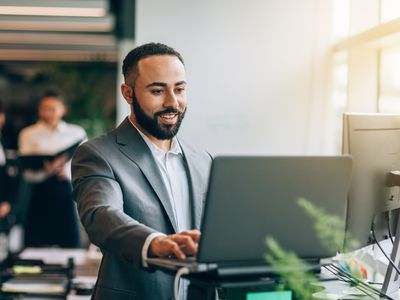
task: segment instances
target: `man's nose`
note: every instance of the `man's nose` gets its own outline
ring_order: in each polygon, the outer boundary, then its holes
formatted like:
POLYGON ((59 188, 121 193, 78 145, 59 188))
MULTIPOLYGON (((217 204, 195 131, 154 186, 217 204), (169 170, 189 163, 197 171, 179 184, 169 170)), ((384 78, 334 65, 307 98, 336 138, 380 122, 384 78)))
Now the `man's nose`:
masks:
POLYGON ((173 108, 178 109, 179 107, 179 101, 177 95, 172 91, 168 93, 166 98, 164 102, 164 107, 173 108))

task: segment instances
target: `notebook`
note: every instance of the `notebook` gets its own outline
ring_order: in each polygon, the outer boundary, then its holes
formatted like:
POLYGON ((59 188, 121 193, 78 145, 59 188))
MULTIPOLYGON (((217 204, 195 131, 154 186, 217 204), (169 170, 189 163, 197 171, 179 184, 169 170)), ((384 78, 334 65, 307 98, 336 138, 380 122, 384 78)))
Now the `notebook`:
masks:
POLYGON ((81 140, 80 140, 71 145, 64 149, 53 154, 47 154, 41 155, 37 154, 29 155, 20 155, 19 158, 21 162, 22 169, 39 170, 40 170, 44 168, 45 161, 52 161, 64 155, 66 156, 66 161, 70 160, 72 157, 75 151, 83 141, 81 140))
POLYGON ((173 270, 185 266, 192 272, 200 272, 217 270, 220 275, 269 273, 272 269, 265 261, 265 255, 269 252, 265 242, 266 236, 271 236, 286 250, 296 253, 300 258, 314 262, 318 262, 320 258, 333 257, 338 249, 326 249, 322 244, 314 228, 315 222, 298 204, 298 198, 305 198, 317 207, 342 219, 344 230, 348 193, 350 182, 352 160, 350 156, 260 156, 256 157, 244 156, 221 156, 215 158, 212 164, 201 228, 201 235, 197 257, 184 262, 168 258, 148 258, 147 262, 151 266, 173 270))

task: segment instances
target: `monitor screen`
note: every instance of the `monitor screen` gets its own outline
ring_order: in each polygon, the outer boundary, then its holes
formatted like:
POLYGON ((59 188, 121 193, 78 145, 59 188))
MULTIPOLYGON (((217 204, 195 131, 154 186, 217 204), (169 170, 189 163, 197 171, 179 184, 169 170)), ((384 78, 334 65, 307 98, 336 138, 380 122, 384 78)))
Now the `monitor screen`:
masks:
POLYGON ((386 182, 386 177, 389 172, 396 170, 400 170, 400 115, 382 114, 365 114, 345 113, 343 120, 343 144, 342 149, 344 154, 350 154, 353 158, 353 178, 349 196, 346 227, 347 232, 363 246, 369 243, 371 225, 375 216, 375 230, 378 240, 387 237, 388 229, 388 224, 387 220, 382 213, 399 208, 400 208, 400 202, 399 187, 387 187, 386 182))

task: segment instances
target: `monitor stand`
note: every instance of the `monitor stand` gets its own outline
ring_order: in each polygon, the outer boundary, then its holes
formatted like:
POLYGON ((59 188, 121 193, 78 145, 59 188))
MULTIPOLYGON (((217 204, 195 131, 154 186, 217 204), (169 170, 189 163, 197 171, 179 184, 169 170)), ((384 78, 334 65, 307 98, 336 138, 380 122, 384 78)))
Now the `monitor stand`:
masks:
MULTIPOLYGON (((382 292, 387 295, 391 296, 395 299, 400 299, 399 295, 400 281, 400 276, 392 265, 389 262, 387 269, 385 277, 382 288, 382 292)), ((391 259, 400 270, 400 222, 397 222, 397 228, 395 232, 399 234, 395 238, 391 254, 391 259)))
MULTIPOLYGON (((399 293, 400 283, 400 276, 389 261, 386 273, 382 288, 383 293, 389 296, 393 295, 394 299, 400 299, 399 293)), ((396 267, 400 270, 400 220, 398 220, 395 233, 395 238, 391 254, 391 259, 396 267)), ((397 170, 387 173, 386 180, 386 187, 393 187, 395 186, 400 187, 400 171, 397 170)))

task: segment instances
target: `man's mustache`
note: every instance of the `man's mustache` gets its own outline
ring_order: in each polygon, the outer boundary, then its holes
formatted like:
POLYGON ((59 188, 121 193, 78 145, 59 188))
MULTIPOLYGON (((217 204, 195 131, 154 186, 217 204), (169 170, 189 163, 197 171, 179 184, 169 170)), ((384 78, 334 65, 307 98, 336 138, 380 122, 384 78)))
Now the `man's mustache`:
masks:
POLYGON ((176 114, 181 114, 184 112, 177 110, 179 109, 169 108, 163 111, 159 112, 158 112, 153 115, 158 116, 159 116, 163 114, 173 113, 176 114))

